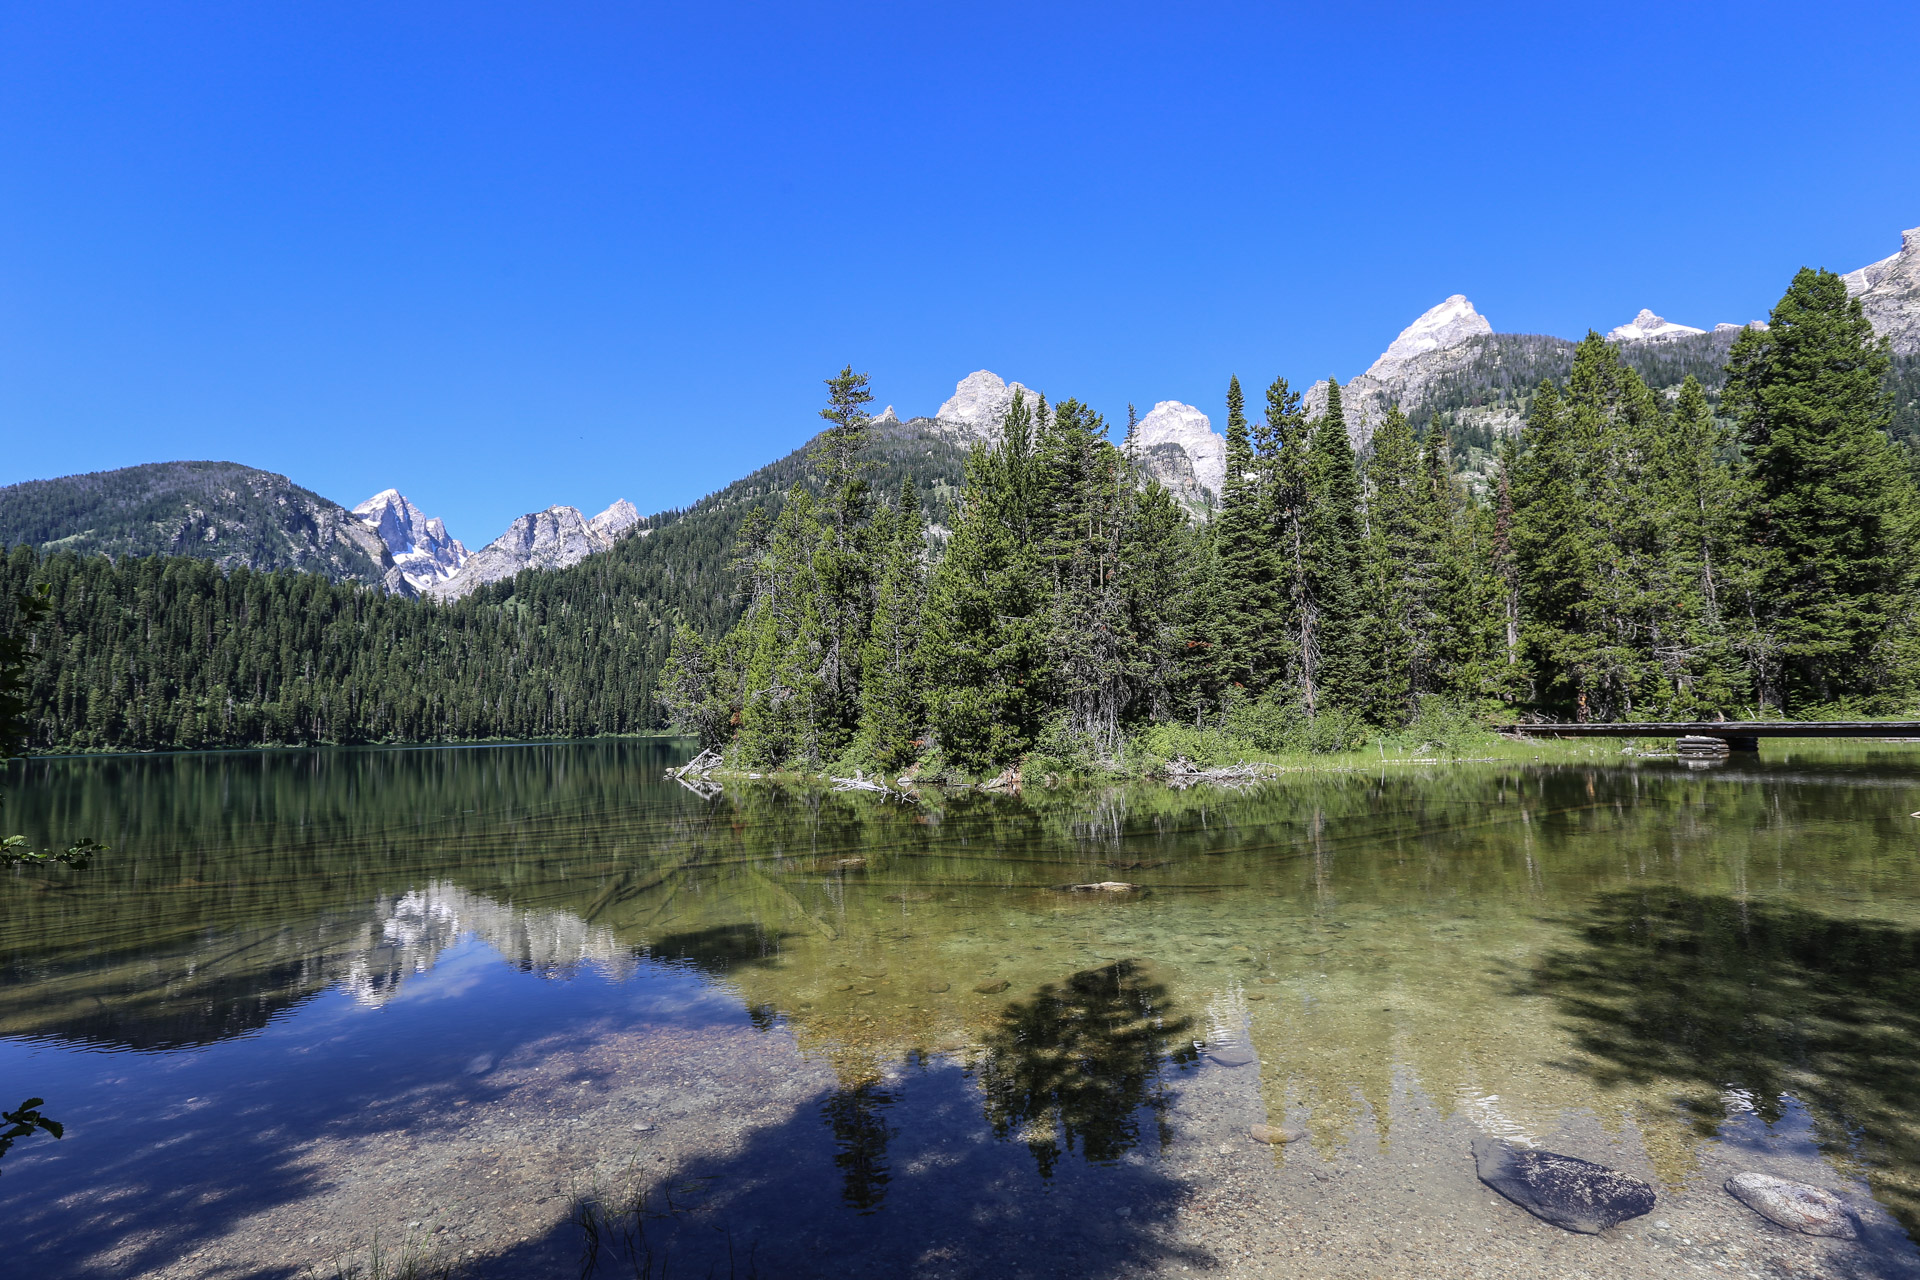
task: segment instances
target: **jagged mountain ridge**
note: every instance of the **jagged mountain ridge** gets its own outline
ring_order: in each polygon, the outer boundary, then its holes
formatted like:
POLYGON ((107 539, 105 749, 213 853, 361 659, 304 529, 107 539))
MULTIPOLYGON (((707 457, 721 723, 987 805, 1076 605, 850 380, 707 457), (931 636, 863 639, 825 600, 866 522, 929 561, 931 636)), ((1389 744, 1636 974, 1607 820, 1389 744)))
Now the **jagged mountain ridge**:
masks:
POLYGON ((377 532, 405 578, 417 590, 424 590, 455 575, 470 556, 463 544, 450 536, 439 517, 426 517, 395 489, 386 489, 354 507, 351 512, 377 532))
POLYGON ((149 464, 22 483, 0 488, 0 544, 113 556, 180 555, 212 560, 226 570, 243 567, 263 571, 290 569, 319 573, 336 582, 357 582, 409 595, 413 591, 378 533, 343 507, 274 473, 226 461, 181 461, 149 464))
MULTIPOLYGON (((1525 399, 1542 378, 1564 378, 1560 352, 1569 368, 1573 344, 1570 340, 1496 332, 1463 295, 1455 294, 1417 318, 1366 371, 1343 385, 1343 405, 1355 447, 1364 447, 1389 404, 1396 403, 1420 426, 1438 413, 1451 414, 1455 425, 1484 431, 1517 427, 1525 399)), ((1626 360, 1656 389, 1674 388, 1690 373, 1715 393, 1722 382, 1726 353, 1743 328, 1765 328, 1764 322, 1718 323, 1709 331, 1671 321, 1643 308, 1633 320, 1608 332, 1626 360)), ((1859 298, 1873 327, 1901 357, 1920 352, 1920 228, 1905 232, 1900 252, 1843 276, 1850 294, 1859 298)), ((1314 384, 1302 398, 1309 414, 1325 412, 1327 387, 1325 381, 1314 384)))
POLYGON ((484 585, 511 578, 528 568, 549 570, 569 567, 592 555, 610 550, 620 539, 637 530, 642 535, 649 532, 634 505, 622 498, 590 519, 573 506, 557 505, 518 517, 500 537, 466 558, 458 572, 424 586, 424 593, 440 600, 457 599, 484 585))

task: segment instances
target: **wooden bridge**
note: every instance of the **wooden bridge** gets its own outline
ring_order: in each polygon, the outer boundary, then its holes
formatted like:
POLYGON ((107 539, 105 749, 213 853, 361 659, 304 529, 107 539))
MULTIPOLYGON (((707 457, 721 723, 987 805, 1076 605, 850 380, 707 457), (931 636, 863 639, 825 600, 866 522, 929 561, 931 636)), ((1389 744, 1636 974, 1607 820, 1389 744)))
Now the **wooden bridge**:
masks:
POLYGON ((1724 756, 1734 751, 1757 752, 1761 737, 1810 738, 1920 738, 1920 721, 1735 721, 1521 724, 1507 727, 1505 731, 1533 736, 1586 737, 1672 737, 1681 756, 1709 757, 1724 756))

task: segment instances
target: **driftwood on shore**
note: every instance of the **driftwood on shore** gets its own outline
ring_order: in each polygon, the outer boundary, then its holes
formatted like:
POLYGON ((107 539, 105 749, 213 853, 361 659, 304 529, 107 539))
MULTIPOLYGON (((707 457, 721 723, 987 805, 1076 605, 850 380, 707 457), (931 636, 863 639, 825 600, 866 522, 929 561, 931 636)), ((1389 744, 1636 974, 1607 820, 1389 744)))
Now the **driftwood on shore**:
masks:
POLYGON ((703 750, 684 766, 666 771, 666 776, 704 799, 710 800, 722 794, 722 787, 707 775, 724 761, 721 753, 714 749, 708 748, 703 750))
POLYGON ((911 790, 888 785, 883 778, 868 778, 861 772, 850 778, 828 775, 834 792, 868 792, 912 803, 920 800, 919 795, 911 790))
POLYGON ((1164 772, 1168 783, 1179 790, 1202 782, 1235 787, 1250 785, 1279 770, 1275 766, 1261 763, 1244 763, 1208 769, 1199 768, 1183 757, 1177 757, 1166 764, 1164 772))

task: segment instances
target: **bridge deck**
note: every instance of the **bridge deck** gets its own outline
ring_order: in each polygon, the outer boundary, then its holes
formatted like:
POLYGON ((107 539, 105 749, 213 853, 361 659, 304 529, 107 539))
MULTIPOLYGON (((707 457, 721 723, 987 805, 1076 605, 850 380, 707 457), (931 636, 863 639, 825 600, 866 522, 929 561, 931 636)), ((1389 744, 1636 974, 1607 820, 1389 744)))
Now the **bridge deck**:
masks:
POLYGON ((1531 735, 1572 736, 1665 737, 1695 736, 1720 738, 1739 737, 1836 738, 1854 737, 1891 738, 1920 737, 1920 720, 1872 722, 1759 722, 1664 722, 1537 724, 1511 726, 1509 731, 1531 735))

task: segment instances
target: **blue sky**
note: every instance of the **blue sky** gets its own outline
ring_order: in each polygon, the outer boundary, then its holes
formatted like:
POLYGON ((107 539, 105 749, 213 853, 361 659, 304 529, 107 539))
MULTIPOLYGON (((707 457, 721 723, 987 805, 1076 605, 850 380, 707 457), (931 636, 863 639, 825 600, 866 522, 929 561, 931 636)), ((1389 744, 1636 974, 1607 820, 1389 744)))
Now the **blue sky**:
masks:
POLYGON ((348 504, 392 484, 477 547, 520 512, 563 501, 594 510, 623 495, 647 512, 688 502, 806 439, 826 375, 851 361, 902 414, 932 411, 962 375, 982 366, 1122 418, 1128 401, 1187 400, 1216 415, 1229 373, 1252 382, 1358 373, 1422 309, 1463 291, 1499 329, 1574 335, 1627 321, 1642 305, 1692 325, 1761 317, 1801 264, 1847 270, 1890 254, 1920 217, 1920 8, 1910 4, 1412 5, 816 4, 32 3, 6 2, 0 21, 0 483, 170 458, 226 458, 270 469, 348 504))

